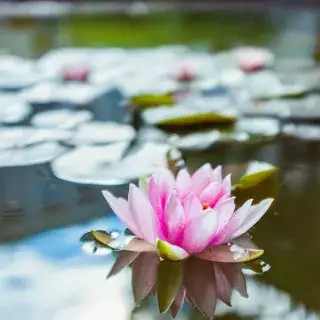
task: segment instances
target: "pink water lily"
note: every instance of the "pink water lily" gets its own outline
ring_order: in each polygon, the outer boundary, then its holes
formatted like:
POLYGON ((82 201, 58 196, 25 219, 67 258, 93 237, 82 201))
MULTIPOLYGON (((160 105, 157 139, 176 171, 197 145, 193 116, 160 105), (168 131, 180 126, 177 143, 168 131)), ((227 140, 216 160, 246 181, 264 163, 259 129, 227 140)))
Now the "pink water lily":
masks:
POLYGON ((235 198, 231 194, 232 185, 230 175, 223 178, 220 166, 214 169, 209 164, 205 164, 191 176, 186 169, 182 169, 175 178, 169 170, 163 169, 149 177, 144 186, 138 187, 130 183, 128 201, 122 198, 117 198, 107 191, 102 192, 114 212, 138 238, 142 239, 150 245, 164 244, 172 249, 178 257, 185 258, 192 254, 204 257, 203 250, 227 243, 247 232, 252 226, 256 224, 269 208, 273 200, 268 198, 253 206, 251 198, 240 207, 236 209, 235 198))

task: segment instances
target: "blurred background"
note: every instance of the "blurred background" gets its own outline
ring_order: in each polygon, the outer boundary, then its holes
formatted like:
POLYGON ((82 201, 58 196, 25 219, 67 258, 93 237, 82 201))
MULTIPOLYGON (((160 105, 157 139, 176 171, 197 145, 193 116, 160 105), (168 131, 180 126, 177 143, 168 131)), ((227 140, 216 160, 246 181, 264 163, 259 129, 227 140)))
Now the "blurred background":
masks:
MULTIPOLYGON (((101 189, 109 189, 119 195, 126 196, 128 183, 152 172, 155 168, 183 158, 191 172, 206 162, 224 165, 224 173, 233 173, 233 183, 245 172, 254 172, 275 166, 279 167, 280 191, 274 208, 253 231, 255 242, 265 250, 265 259, 271 266, 271 270, 261 276, 247 275, 249 300, 235 295, 232 309, 218 305, 217 319, 320 319, 319 286, 320 247, 319 243, 320 141, 320 38, 319 1, 152 1, 0 1, 0 267, 0 319, 21 320, 68 320, 72 317, 87 320, 95 317, 116 319, 170 319, 159 314, 152 298, 134 310, 129 270, 108 282, 104 279, 113 260, 111 254, 91 256, 78 240, 84 233, 92 229, 110 230, 123 228, 103 199, 101 189)), ((178 319, 203 319, 200 313, 191 312, 186 306, 178 319)))

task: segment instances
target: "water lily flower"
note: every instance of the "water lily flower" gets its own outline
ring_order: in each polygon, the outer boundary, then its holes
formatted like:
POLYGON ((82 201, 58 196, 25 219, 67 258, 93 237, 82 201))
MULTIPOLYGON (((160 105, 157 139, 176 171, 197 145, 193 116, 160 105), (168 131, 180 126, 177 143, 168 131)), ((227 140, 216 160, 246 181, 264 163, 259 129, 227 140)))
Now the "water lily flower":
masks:
POLYGON ((260 70, 271 65, 272 65, 274 58, 273 56, 268 50, 260 48, 250 47, 243 47, 234 50, 234 54, 238 65, 244 72, 251 72, 260 70))
POLYGON ((248 200, 240 207, 236 209, 235 198, 232 194, 231 176, 222 177, 221 165, 214 169, 209 164, 205 164, 191 176, 186 169, 179 170, 176 179, 169 170, 165 169, 160 170, 151 176, 139 187, 130 183, 128 200, 114 197, 109 191, 102 192, 114 212, 125 224, 139 240, 140 250, 142 241, 150 248, 143 251, 149 251, 155 247, 162 258, 169 260, 177 260, 184 259, 191 255, 195 255, 203 259, 228 262, 233 259, 239 261, 236 257, 239 253, 242 259, 252 259, 252 255, 261 254, 261 250, 250 248, 251 251, 246 251, 247 256, 236 246, 231 247, 227 245, 231 243, 236 244, 237 239, 248 231, 252 226, 256 224, 269 208, 273 199, 264 199, 260 203, 253 205, 253 199, 248 200), (232 252, 232 258, 223 259, 219 256, 223 250, 232 252), (218 246, 222 247, 217 251, 218 246))

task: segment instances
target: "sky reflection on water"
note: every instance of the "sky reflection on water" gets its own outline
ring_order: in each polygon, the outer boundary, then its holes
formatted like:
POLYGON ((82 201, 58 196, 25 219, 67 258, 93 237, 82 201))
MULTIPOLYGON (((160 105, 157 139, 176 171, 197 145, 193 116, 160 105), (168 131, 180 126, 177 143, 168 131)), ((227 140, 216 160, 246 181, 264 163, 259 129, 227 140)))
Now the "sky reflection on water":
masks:
MULTIPOLYGON (((159 316, 154 298, 145 303, 131 315, 134 304, 131 289, 131 276, 128 268, 113 278, 106 280, 106 276, 114 260, 112 255, 89 255, 82 250, 79 238, 86 231, 100 228, 121 229, 122 227, 116 219, 112 217, 93 220, 91 223, 49 231, 14 244, 2 245, 0 249, 0 291, 1 295, 0 308, 0 318, 14 320, 68 320, 72 318, 83 320, 98 318, 127 319, 166 319, 166 316, 159 316)), ((302 305, 296 308, 292 308, 291 298, 271 285, 263 284, 259 281, 259 277, 247 275, 247 280, 249 299, 243 299, 238 293, 234 294, 232 299, 233 307, 229 308, 220 302, 217 307, 217 316, 236 314, 242 319, 252 318, 259 319, 318 319, 316 315, 308 313, 302 305)), ((191 313, 186 304, 178 319, 185 319, 191 313)), ((199 314, 187 319, 202 319, 199 314)))

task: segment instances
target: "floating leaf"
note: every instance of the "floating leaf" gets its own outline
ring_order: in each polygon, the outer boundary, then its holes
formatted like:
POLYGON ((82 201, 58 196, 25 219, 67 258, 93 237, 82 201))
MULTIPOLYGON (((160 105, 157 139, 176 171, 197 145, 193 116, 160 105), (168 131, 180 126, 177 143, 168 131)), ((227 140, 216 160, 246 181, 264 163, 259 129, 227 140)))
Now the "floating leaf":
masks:
POLYGON ((182 282, 183 277, 184 263, 182 262, 173 262, 164 260, 159 263, 158 267, 157 282, 157 291, 158 305, 160 313, 166 312, 170 307, 178 293, 180 287, 182 282))
POLYGON ((244 248, 234 244, 230 245, 212 246, 206 249, 202 252, 197 254, 196 257, 206 260, 211 261, 230 263, 234 263, 245 262, 251 261, 257 259, 263 255, 264 251, 260 249, 252 249, 244 248))
POLYGON ((112 238, 111 235, 105 232, 97 231, 92 231, 93 237, 100 243, 114 250, 123 250, 139 252, 148 252, 155 251, 155 247, 149 244, 143 240, 139 239, 134 236, 126 235, 120 236, 115 239, 112 238))
POLYGON ((167 94, 143 94, 132 97, 129 102, 133 105, 143 108, 153 107, 160 106, 170 106, 174 104, 175 103, 175 99, 173 95, 167 94))
POLYGON ((156 243, 156 249, 158 253, 159 257, 160 257, 165 260, 172 261, 177 261, 181 260, 186 259, 189 255, 185 250, 177 246, 171 244, 165 241, 158 239, 156 243))
POLYGON ((267 170, 244 175, 240 180, 233 188, 233 194, 236 198, 236 202, 238 206, 242 205, 244 203, 249 199, 254 199, 254 203, 257 203, 266 198, 274 198, 278 195, 279 183, 277 173, 278 169, 274 167, 267 170))
POLYGON ((170 118, 159 121, 156 124, 160 126, 187 126, 204 124, 226 124, 233 123, 236 121, 236 117, 212 112, 201 112, 203 113, 193 114, 187 114, 183 116, 170 118))
POLYGON ((104 231, 96 230, 98 231, 91 231, 91 233, 95 241, 96 241, 101 245, 103 245, 109 247, 109 244, 112 240, 112 238, 110 234, 104 231))

